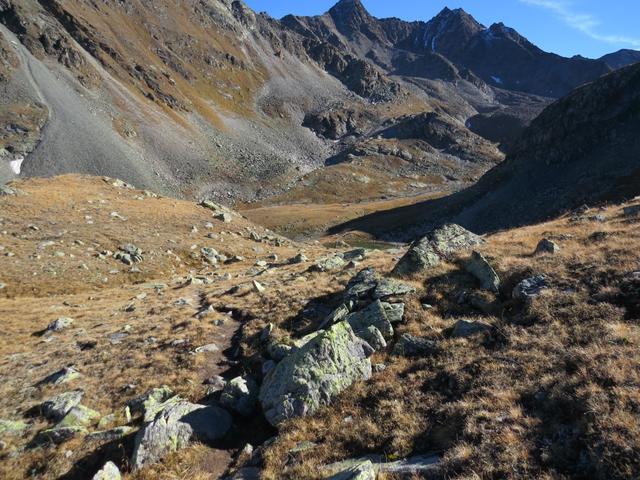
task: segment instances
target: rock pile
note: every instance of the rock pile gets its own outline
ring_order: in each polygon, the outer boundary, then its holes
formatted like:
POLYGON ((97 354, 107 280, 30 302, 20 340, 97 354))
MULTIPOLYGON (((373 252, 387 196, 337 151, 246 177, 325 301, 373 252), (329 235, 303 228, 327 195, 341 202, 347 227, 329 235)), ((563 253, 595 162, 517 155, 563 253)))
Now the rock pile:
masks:
POLYGON ((319 330, 290 345, 281 343, 273 338, 273 328, 266 327, 261 339, 268 344, 267 350, 273 361, 279 363, 268 371, 260 391, 259 398, 268 421, 275 426, 287 419, 312 413, 322 406, 328 404, 340 393, 356 381, 369 379, 373 371, 369 357, 375 350, 385 349, 394 336, 393 324, 402 321, 404 313, 404 303, 390 303, 391 299, 413 292, 413 287, 394 280, 381 277, 371 268, 366 268, 352 279, 343 293, 343 302, 322 323, 319 330))

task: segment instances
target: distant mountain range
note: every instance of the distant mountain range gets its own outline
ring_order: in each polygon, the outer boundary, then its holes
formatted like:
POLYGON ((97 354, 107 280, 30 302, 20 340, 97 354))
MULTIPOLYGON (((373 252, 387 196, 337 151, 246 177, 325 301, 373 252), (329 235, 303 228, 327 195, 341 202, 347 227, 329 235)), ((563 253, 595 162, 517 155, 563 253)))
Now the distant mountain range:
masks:
MULTIPOLYGON (((370 15, 359 0, 342 0, 323 15, 314 17, 285 16, 281 21, 255 12, 236 0, 72 1, 0 0, 0 104, 0 181, 17 175, 50 175, 68 172, 105 174, 168 193, 192 197, 211 196, 224 200, 265 198, 286 190, 306 175, 340 164, 371 172, 383 192, 386 185, 403 178, 431 179, 440 189, 455 190, 467 185, 500 161, 530 122, 551 102, 583 84, 639 59, 638 52, 622 51, 598 59, 566 58, 542 51, 512 29, 498 23, 486 28, 461 9, 445 9, 428 22, 407 22, 396 18, 378 19, 370 15)), ((398 188, 387 195, 403 195, 408 192, 398 188)))

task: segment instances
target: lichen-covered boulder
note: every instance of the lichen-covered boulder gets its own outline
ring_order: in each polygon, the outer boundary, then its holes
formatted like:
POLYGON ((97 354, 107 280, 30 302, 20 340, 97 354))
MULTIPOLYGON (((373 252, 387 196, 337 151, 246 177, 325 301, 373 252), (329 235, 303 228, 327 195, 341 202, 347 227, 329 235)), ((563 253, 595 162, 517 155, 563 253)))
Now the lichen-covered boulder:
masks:
POLYGON ((395 267, 392 273, 395 275, 411 275, 435 266, 455 252, 471 248, 472 247, 484 243, 484 240, 478 236, 458 225, 452 224, 448 224, 434 230, 412 244, 407 253, 401 259, 395 267))
POLYGON ((96 411, 82 405, 77 405, 71 408, 61 421, 57 424, 55 428, 70 427, 86 427, 98 421, 101 415, 96 411))
POLYGON ((338 395, 356 381, 370 379, 372 372, 369 357, 373 351, 367 343, 355 335, 350 325, 346 322, 340 322, 318 335, 303 346, 284 359, 268 373, 262 385, 259 396, 267 420, 275 426, 288 419, 313 413, 321 406, 329 404, 338 395))
POLYGON ((136 436, 132 461, 133 469, 140 469, 145 465, 157 462, 164 458, 168 453, 176 451, 188 445, 191 440, 208 441, 215 441, 224 436, 230 428, 232 422, 229 413, 219 407, 199 405, 186 402, 180 402, 167 408, 159 414, 154 421, 146 425, 136 436))

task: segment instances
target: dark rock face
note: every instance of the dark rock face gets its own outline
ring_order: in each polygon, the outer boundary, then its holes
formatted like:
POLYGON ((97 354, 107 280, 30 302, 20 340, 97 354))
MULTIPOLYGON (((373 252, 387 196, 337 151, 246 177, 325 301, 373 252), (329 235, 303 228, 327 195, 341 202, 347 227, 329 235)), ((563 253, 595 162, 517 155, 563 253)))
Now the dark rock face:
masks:
POLYGON ((640 51, 625 49, 623 49, 618 51, 604 56, 599 59, 605 62, 610 68, 615 69, 619 69, 624 67, 630 65, 640 62, 640 51))
MULTIPOLYGON (((547 108, 532 124, 515 145, 505 161, 485 174, 476 185, 448 197, 412 207, 416 211, 411 224, 423 223, 425 229, 431 224, 445 221, 453 221, 474 231, 482 233, 542 221, 585 204, 594 204, 604 201, 622 201, 640 195, 638 179, 640 175, 640 137, 636 134, 640 129, 640 65, 633 65, 617 71, 581 88, 547 108)), ((390 217, 400 212, 385 214, 390 217)))

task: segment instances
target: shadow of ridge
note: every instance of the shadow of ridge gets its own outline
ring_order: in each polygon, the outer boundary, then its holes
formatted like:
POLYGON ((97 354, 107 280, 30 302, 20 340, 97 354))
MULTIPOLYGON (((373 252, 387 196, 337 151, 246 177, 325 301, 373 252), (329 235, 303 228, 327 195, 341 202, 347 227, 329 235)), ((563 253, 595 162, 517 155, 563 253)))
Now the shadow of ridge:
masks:
MULTIPOLYGON (((414 204, 376 212, 348 221, 330 228, 327 233, 331 235, 344 233, 348 231, 359 231, 369 234, 377 240, 388 242, 405 242, 410 241, 439 225, 448 221, 452 221, 463 210, 463 205, 473 199, 476 193, 467 189, 441 198, 428 200, 414 204)), ((482 234, 487 232, 481 231, 475 231, 474 233, 482 234)), ((463 227, 468 228, 462 223, 463 227)))

